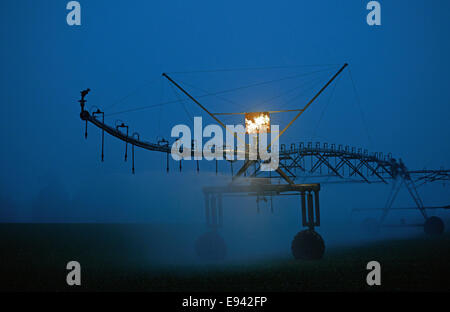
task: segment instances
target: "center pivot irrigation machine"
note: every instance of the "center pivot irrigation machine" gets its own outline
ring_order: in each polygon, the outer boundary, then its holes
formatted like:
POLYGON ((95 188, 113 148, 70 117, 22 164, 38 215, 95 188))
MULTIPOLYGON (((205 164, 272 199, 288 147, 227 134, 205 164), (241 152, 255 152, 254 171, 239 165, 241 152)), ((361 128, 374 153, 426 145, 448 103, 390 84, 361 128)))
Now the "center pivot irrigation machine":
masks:
MULTIPOLYGON (((243 152, 245 156, 242 167, 234 174, 232 167, 234 162, 229 160, 232 175, 228 184, 221 186, 209 186, 203 188, 207 232, 197 240, 195 248, 198 255, 204 259, 217 260, 223 259, 226 254, 226 245, 218 232, 223 223, 223 197, 239 195, 256 197, 257 211, 261 200, 269 203, 273 212, 273 196, 291 195, 299 197, 300 201, 302 226, 307 228, 296 235, 292 242, 291 249, 295 259, 321 259, 324 253, 325 245, 323 239, 315 230, 320 224, 320 214, 319 193, 321 189, 321 183, 296 184, 296 179, 304 181, 306 177, 320 179, 326 176, 326 183, 337 182, 392 183, 392 189, 379 220, 369 219, 365 220, 365 228, 375 232, 384 222, 400 189, 404 185, 417 206, 412 209, 419 209, 424 219, 424 224, 407 224, 403 222, 398 226, 421 226, 427 234, 441 234, 444 230, 444 222, 438 217, 428 217, 427 208, 450 208, 450 206, 434 207, 425 207, 416 188, 419 184, 450 179, 450 170, 427 170, 409 171, 402 161, 394 159, 390 154, 370 153, 366 150, 351 148, 333 144, 310 143, 288 144, 279 144, 279 167, 273 172, 267 172, 260 169, 264 162, 258 153, 256 159, 250 157, 247 144, 245 151, 234 148, 230 151, 226 146, 213 148, 222 149, 225 160, 227 153, 239 154, 243 152)), ((102 150, 101 157, 103 162, 104 131, 125 143, 125 160, 127 160, 128 145, 131 144, 132 160, 132 174, 135 170, 134 155, 135 147, 157 152, 166 153, 167 168, 169 172, 169 155, 172 150, 168 140, 162 139, 155 143, 142 141, 138 133, 129 134, 129 126, 122 122, 113 127, 105 124, 105 113, 99 109, 90 112, 85 108, 86 98, 90 88, 81 92, 81 112, 80 117, 85 123, 85 135, 86 139, 88 122, 102 130, 102 150)), ((271 113, 288 112, 287 111, 230 113, 234 115, 245 115, 247 133, 257 133, 268 132, 271 113)), ((276 140, 285 133, 288 129, 335 80, 346 68, 349 64, 344 64, 301 109, 289 110, 296 112, 295 117, 280 131, 276 140)), ((218 118, 219 114, 212 113, 193 96, 167 74, 161 75, 197 105, 218 124, 226 128, 225 124, 218 118)), ((203 151, 197 151, 193 141, 189 152, 192 157, 203 151)), ((179 163, 180 172, 182 159, 179 163)), ((199 165, 196 159, 198 172, 199 165)))

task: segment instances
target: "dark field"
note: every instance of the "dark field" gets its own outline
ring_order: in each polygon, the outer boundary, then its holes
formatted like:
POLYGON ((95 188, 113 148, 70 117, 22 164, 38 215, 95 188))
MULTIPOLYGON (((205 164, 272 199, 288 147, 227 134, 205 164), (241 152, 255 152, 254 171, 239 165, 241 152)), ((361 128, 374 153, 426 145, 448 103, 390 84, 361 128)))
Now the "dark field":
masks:
POLYGON ((192 250, 195 235, 174 235, 169 226, 160 226, 141 224, 0 224, 0 290, 63 291, 69 290, 114 291, 307 291, 396 291, 450 291, 450 234, 435 238, 423 236, 412 239, 373 242, 354 247, 344 247, 328 249, 323 260, 315 262, 294 261, 286 254, 279 257, 247 262, 230 262, 218 264, 198 264, 192 250), (366 263, 372 260, 380 261, 382 269, 382 286, 371 288, 366 285, 366 263), (82 270, 82 286, 66 287, 66 263, 72 260, 80 261, 82 270))

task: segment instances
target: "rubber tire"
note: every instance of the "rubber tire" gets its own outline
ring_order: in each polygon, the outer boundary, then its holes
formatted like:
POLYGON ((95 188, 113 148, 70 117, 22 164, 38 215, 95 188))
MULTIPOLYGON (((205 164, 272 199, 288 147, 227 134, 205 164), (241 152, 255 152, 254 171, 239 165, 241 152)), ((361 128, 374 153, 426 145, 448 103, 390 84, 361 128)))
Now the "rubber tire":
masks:
POLYGON ((439 235, 443 234, 445 227, 444 223, 441 218, 434 216, 428 218, 425 222, 424 227, 424 232, 429 235, 439 235))
POLYGON ((300 232, 295 236, 292 242, 291 246, 291 250, 293 255, 295 259, 300 260, 318 260, 322 258, 325 251, 325 246, 324 242, 322 238, 318 233, 313 230, 308 229, 300 232))
POLYGON ((361 228, 364 233, 369 236, 373 236, 377 235, 380 231, 380 224, 378 220, 374 218, 366 218, 361 224, 361 228))
POLYGON ((220 261, 226 258, 227 251, 226 244, 223 238, 215 231, 211 231, 205 233, 198 238, 195 244, 195 251, 198 257, 203 260, 208 261, 220 261))

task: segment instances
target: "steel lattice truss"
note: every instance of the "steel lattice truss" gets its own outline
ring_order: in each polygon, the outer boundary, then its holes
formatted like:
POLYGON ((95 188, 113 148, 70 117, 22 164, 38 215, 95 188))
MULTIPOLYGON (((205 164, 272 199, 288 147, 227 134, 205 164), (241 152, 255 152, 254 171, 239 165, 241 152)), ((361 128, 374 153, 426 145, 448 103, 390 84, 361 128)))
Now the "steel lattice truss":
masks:
POLYGON ((441 169, 439 170, 423 170, 409 171, 410 175, 414 178, 412 179, 417 183, 417 187, 427 183, 439 181, 443 181, 450 180, 450 170, 447 170, 441 169))
MULTIPOLYGON (((305 181, 311 179, 324 183, 358 182, 363 183, 387 183, 398 176, 401 171, 404 175, 409 174, 414 182, 419 186, 429 182, 443 181, 450 180, 450 170, 422 170, 408 171, 401 162, 392 157, 391 153, 385 154, 380 152, 370 153, 365 149, 333 144, 323 143, 302 142, 297 144, 290 144, 288 150, 285 144, 280 144, 280 166, 291 179, 305 181)), ((98 118, 99 111, 91 114, 83 110, 82 119, 93 124, 102 130, 132 146, 136 146, 147 150, 170 154, 171 148, 168 141, 162 141, 154 143, 140 140, 138 134, 129 135, 123 132, 124 125, 113 127, 106 124, 98 118)), ((260 171, 260 161, 256 161, 253 166, 247 169, 244 175, 256 177, 280 178, 267 172, 260 171)), ((227 150, 224 146, 223 151, 225 159, 227 150)), ((195 156, 193 148, 190 155, 195 156)), ((239 155, 236 149, 233 154, 239 155)))
POLYGON ((357 182, 376 183, 378 182, 387 183, 386 179, 390 179, 394 177, 396 160, 392 158, 391 153, 385 156, 381 153, 374 153, 370 154, 367 150, 346 146, 324 143, 316 142, 314 146, 312 142, 306 143, 301 143, 297 144, 291 144, 288 151, 283 143, 280 150, 280 164, 282 168, 288 172, 293 179, 300 178, 306 179, 312 178, 325 180, 321 182, 357 182))
MULTIPOLYGON (((428 220, 426 209, 417 191, 417 187, 430 182, 450 180, 450 170, 423 170, 409 171, 402 161, 393 158, 391 154, 371 153, 364 149, 325 143, 303 143, 291 144, 287 149, 285 144, 280 144, 279 159, 279 165, 274 172, 261 170, 263 161, 258 154, 251 158, 247 145, 245 150, 229 149, 225 146, 215 146, 226 160, 231 153, 238 159, 244 158, 244 163, 236 173, 232 172, 235 160, 229 161, 232 175, 232 183, 216 189, 208 187, 204 188, 207 220, 209 220, 209 210, 216 211, 215 204, 217 200, 221 212, 221 201, 224 194, 236 192, 245 193, 253 190, 257 197, 257 204, 260 196, 298 193, 302 200, 302 211, 303 225, 309 227, 311 231, 320 224, 320 218, 318 194, 322 183, 360 182, 365 183, 386 183, 393 181, 391 190, 380 221, 382 223, 390 210, 400 189, 404 184, 424 218, 428 220), (244 176, 252 178, 249 185, 241 185, 238 178, 244 176), (273 183, 272 179, 279 179, 278 185, 273 183)), ((85 96, 91 91, 88 89, 81 92, 81 112, 80 116, 86 125, 85 137, 87 138, 87 128, 89 122, 102 130, 102 162, 103 158, 104 132, 125 142, 125 162, 127 159, 128 147, 130 143, 132 154, 132 172, 135 172, 134 155, 134 146, 147 150, 166 153, 167 166, 165 170, 169 171, 170 154, 172 150, 170 143, 164 139, 154 143, 142 141, 138 133, 129 134, 129 126, 123 123, 112 128, 104 122, 104 112, 98 110, 91 113, 85 110, 85 96)), ((297 114, 278 135, 274 142, 287 130, 348 65, 344 65, 297 114)), ((167 75, 163 74, 169 81, 221 125, 226 129, 225 125, 213 114, 171 78, 167 75)), ((199 172, 199 160, 204 156, 202 150, 198 151, 194 142, 189 146, 182 146, 195 160, 199 172)), ((178 160, 180 172, 182 160, 178 160)), ((218 163, 216 159, 216 174, 218 171, 218 163)), ((274 141, 268 146, 269 150, 274 141)))

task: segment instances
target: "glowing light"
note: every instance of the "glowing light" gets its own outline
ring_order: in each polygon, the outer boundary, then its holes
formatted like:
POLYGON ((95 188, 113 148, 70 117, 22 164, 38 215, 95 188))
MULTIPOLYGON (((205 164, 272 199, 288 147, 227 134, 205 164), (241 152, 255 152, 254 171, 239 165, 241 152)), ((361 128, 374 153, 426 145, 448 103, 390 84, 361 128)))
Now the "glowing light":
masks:
POLYGON ((255 113, 246 113, 245 116, 246 133, 249 134, 266 133, 270 133, 270 116, 268 112, 257 112, 255 113))

